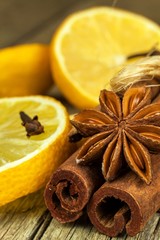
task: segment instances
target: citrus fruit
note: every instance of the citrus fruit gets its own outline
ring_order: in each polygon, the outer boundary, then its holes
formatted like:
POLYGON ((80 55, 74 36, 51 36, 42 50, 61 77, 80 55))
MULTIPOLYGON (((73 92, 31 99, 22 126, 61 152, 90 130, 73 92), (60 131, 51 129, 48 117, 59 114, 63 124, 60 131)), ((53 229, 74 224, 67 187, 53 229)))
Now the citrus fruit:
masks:
POLYGON ((67 145, 68 133, 70 127, 68 114, 62 104, 53 98, 52 97, 38 96, 15 97, 9 98, 0 98, 0 116, 1 114, 0 123, 0 206, 15 199, 37 190, 46 184, 51 174, 70 154, 69 142, 67 145), (26 129, 22 124, 22 120, 19 115, 22 110, 23 112, 32 118, 36 115, 38 116, 38 120, 44 128, 44 132, 28 137, 26 135, 26 129))
POLYGON ((57 85, 66 98, 74 105, 79 108, 94 107, 98 102, 99 91, 104 88, 110 89, 110 80, 121 68, 123 66, 127 64, 127 57, 133 54, 150 50, 155 44, 160 43, 160 29, 158 25, 150 20, 140 15, 119 9, 108 7, 95 7, 71 14, 64 21, 58 28, 51 42, 51 66, 54 79, 57 85))
POLYGON ((18 45, 6 48, 0 50, 0 97, 6 97, 19 96, 39 94, 43 93, 53 84, 50 67, 49 52, 49 46, 44 44, 21 44, 23 45, 18 45))

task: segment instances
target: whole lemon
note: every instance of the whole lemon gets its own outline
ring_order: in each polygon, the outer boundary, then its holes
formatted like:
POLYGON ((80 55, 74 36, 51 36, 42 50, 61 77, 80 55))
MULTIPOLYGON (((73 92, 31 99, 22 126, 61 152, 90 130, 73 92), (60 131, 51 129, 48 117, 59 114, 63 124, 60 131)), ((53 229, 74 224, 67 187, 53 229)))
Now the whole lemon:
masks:
POLYGON ((20 96, 38 94, 44 93, 53 83, 51 75, 50 67, 49 52, 49 46, 44 44, 21 44, 23 45, 18 45, 5 48, 0 50, 0 97, 5 97, 20 96))

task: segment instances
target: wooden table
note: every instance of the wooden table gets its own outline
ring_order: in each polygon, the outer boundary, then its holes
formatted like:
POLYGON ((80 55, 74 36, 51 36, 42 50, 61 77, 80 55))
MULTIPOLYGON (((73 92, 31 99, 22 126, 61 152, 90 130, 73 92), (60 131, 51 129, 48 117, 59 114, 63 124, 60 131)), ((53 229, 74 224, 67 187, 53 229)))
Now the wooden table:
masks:
MULTIPOLYGON (((159 12, 160 8, 160 4, 159 0, 145 1, 147 0, 121 0, 117 1, 107 0, 34 0, 30 1, 20 0, 0 0, 0 47, 6 47, 12 45, 23 43, 39 42, 42 43, 49 43, 55 29, 62 20, 70 13, 79 9, 83 9, 87 7, 99 5, 110 5, 114 4, 118 7, 130 10, 144 15, 152 19, 158 23, 160 22, 160 17, 159 12)), ((40 239, 45 240, 80 240, 107 240, 111 239, 97 232, 95 228, 91 224, 85 215, 81 217, 78 221, 73 223, 62 225, 52 218, 45 206, 43 198, 43 188, 42 190, 17 200, 0 208, 0 240, 36 240, 40 239)), ((153 217, 142 232, 135 237, 132 238, 125 235, 113 239, 129 240, 133 239, 146 240, 160 240, 160 220, 158 212, 153 217)), ((64 99, 60 97, 70 112, 75 111, 64 99)))

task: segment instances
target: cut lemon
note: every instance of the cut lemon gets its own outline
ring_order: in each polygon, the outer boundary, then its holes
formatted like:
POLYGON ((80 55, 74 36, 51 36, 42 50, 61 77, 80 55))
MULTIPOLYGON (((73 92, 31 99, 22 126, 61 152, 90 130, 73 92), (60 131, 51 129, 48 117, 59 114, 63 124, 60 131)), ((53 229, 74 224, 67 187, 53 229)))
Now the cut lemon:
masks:
POLYGON ((117 71, 121 69, 121 67, 127 63, 127 56, 137 53, 150 50, 156 44, 160 44, 160 29, 157 24, 146 18, 136 14, 118 9, 106 7, 98 7, 90 9, 84 10, 73 14, 66 19, 59 27, 53 37, 51 44, 51 66, 55 81, 61 91, 68 100, 74 105, 79 108, 94 107, 98 102, 99 91, 104 88, 110 89, 110 80, 117 71))
POLYGON ((0 99, 0 177, 0 206, 15 199, 37 190, 46 184, 51 174, 65 159, 70 153, 69 145, 67 145, 68 132, 70 127, 68 113, 61 103, 50 97, 38 96, 30 96, 26 97, 6 98, 0 99), (38 135, 34 135, 30 137, 26 137, 26 130, 24 126, 22 126, 22 121, 20 117, 20 111, 23 111, 32 118, 36 115, 38 116, 38 121, 44 126, 44 132, 38 135))

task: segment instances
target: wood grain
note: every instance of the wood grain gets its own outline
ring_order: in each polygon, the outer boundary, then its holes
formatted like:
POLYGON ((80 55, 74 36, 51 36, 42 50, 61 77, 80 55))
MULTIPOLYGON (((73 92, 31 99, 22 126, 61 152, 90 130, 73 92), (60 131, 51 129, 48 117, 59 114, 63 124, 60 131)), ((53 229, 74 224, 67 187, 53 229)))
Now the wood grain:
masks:
POLYGON ((155 214, 151 220, 148 223, 143 232, 139 233, 134 237, 129 237, 124 234, 116 238, 110 238, 98 232, 91 224, 88 219, 86 215, 82 216, 79 220, 73 223, 61 224, 51 217, 48 211, 45 206, 43 198, 43 189, 37 192, 21 198, 15 201, 0 208, 0 239, 7 240, 63 240, 61 239, 70 240, 80 240, 78 239, 87 240, 137 240, 160 240, 160 233, 159 226, 160 222, 159 213, 155 214))
POLYGON ((69 14, 73 11, 99 5, 107 6, 111 6, 115 3, 117 7, 132 11, 143 15, 150 18, 160 24, 159 10, 160 6, 159 0, 154 0, 150 1, 142 0, 141 1, 137 0, 132 1, 124 0, 79 0, 81 1, 73 0, 45 0, 47 1, 39 0, 26 1, 22 0, 2 0, 0 3, 0 48, 20 43, 33 42, 40 42, 49 43, 55 29, 62 20, 69 14))

